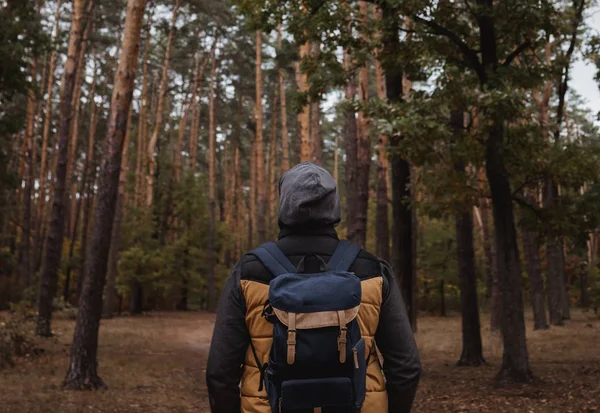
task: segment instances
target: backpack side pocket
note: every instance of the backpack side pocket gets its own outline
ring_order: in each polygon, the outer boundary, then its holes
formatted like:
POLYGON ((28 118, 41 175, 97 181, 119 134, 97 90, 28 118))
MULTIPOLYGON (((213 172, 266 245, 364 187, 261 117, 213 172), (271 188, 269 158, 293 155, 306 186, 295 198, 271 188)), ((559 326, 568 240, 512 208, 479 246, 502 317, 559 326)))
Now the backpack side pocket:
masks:
POLYGON ((353 363, 353 377, 354 397, 355 411, 359 413, 366 396, 366 348, 364 339, 362 337, 352 349, 353 363))

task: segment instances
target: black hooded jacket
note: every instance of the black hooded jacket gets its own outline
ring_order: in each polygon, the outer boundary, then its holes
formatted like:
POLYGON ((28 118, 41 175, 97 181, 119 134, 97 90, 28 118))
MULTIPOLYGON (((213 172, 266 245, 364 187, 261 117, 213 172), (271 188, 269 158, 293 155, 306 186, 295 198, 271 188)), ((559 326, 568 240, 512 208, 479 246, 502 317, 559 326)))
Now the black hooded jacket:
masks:
MULTIPOLYGON (((335 182, 324 169, 309 163, 304 163, 297 166, 284 175, 280 182, 280 200, 279 222, 281 229, 277 245, 293 264, 297 265, 304 256, 315 253, 327 262, 339 242, 334 226, 339 222, 339 202, 335 182)), ((240 283, 243 279, 259 280, 268 283, 273 277, 257 258, 252 255, 245 255, 234 267, 221 294, 206 373, 211 409, 213 413, 240 413, 240 393, 239 386, 245 354, 250 344, 250 336, 246 322, 246 306, 240 283)), ((388 394, 389 413, 405 413, 410 412, 421 373, 421 363, 401 295, 389 265, 363 250, 349 269, 362 279, 378 276, 383 277, 382 304, 375 339, 376 344, 383 357, 383 366, 388 394)), ((319 262, 313 255, 305 259, 306 271, 318 271, 319 262)))

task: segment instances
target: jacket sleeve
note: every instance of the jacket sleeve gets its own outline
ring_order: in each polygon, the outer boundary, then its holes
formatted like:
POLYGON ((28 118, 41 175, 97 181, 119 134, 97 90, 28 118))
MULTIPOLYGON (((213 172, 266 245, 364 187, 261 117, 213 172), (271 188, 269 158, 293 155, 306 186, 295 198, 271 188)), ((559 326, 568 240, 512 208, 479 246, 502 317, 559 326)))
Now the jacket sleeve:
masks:
POLYGON ((209 395, 211 413, 231 413, 240 411, 240 394, 239 385, 242 373, 242 368, 246 351, 250 343, 250 337, 245 320, 246 306, 240 283, 241 265, 238 261, 227 280, 219 301, 215 326, 207 364, 206 379, 209 395))
POLYGON ((388 395, 388 405, 389 413, 407 413, 411 411, 412 406, 422 369, 420 360, 414 337, 400 291, 395 281, 393 272, 387 263, 382 262, 382 271, 384 280, 383 289, 383 300, 381 309, 379 325, 375 337, 376 343, 383 357, 383 369, 386 379, 386 384, 388 395))

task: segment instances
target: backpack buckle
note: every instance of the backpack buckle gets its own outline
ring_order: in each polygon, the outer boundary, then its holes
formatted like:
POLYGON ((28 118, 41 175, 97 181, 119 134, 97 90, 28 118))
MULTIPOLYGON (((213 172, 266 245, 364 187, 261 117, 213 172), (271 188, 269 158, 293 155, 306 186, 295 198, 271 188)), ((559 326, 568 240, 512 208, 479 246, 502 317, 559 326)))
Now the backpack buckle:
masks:
POLYGON ((287 348, 287 360, 288 364, 294 364, 295 360, 295 356, 296 336, 296 330, 294 329, 288 329, 287 348))
POLYGON ((287 349, 287 364, 294 364, 295 360, 296 335, 296 313, 289 313, 288 320, 289 326, 288 326, 287 349))
POLYGON ((347 331, 347 327, 345 315, 345 311, 338 311, 338 318, 340 330, 340 333, 338 337, 338 343, 339 359, 342 364, 346 362, 346 353, 347 331))

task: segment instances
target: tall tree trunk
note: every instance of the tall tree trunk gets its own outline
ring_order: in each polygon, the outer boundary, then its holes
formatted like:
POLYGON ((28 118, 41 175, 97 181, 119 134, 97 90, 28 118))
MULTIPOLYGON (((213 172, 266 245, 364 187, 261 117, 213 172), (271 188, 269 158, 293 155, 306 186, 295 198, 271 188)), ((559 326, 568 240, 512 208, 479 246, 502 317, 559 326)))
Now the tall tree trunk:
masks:
POLYGON ((118 265, 121 246, 121 225, 124 213, 123 210, 126 196, 125 189, 126 181, 128 170, 128 158, 130 138, 132 127, 132 119, 133 107, 130 102, 129 112, 127 122, 127 127, 123 144, 121 164, 118 185, 118 192, 116 204, 108 258, 108 269, 106 287, 106 293, 103 308, 103 316, 106 318, 112 318, 114 314, 114 309, 116 294, 116 280, 118 273, 118 265))
MULTIPOLYGON (((345 187, 346 199, 346 236, 348 240, 354 242, 356 238, 356 232, 357 212, 355 199, 352 195, 356 193, 357 187, 357 124, 354 110, 349 105, 345 108, 343 129, 344 149, 346 156, 344 166, 345 187)), ((349 102, 355 98, 356 92, 356 83, 352 75, 345 86, 345 99, 349 102)), ((344 51, 344 67, 347 73, 350 73, 352 69, 351 57, 347 51, 344 51)))
MULTIPOLYGON (((200 134, 200 124, 201 108, 202 102, 194 100, 194 105, 192 111, 192 117, 191 134, 189 142, 190 164, 190 168, 194 174, 195 173, 197 164, 197 151, 200 134)), ((198 81, 196 91, 197 94, 202 88, 202 82, 205 70, 209 60, 209 58, 203 58, 198 77, 198 81)), ((210 59, 214 59, 218 39, 218 35, 212 43, 210 54, 210 59)))
POLYGON ((334 181, 339 184, 339 134, 336 134, 335 138, 334 147, 334 171, 333 178, 334 176, 334 181))
MULTIPOLYGON (((358 132, 357 153, 357 176, 356 195, 353 200, 356 204, 356 218, 354 238, 350 240, 363 248, 366 246, 368 213, 369 189, 369 176, 371 160, 371 145, 369 133, 370 120, 367 114, 362 109, 358 114, 357 128, 358 132)), ((368 94, 369 84, 369 67, 367 62, 359 69, 358 78, 358 94, 359 100, 362 105, 366 105, 369 98, 368 94)), ((368 3, 365 1, 360 1, 361 20, 365 25, 368 18, 368 3)), ((366 35, 362 35, 366 41, 366 35)))
POLYGON ((271 136, 269 147, 269 177, 266 187, 268 195, 269 214, 268 215, 268 235, 269 239, 276 239, 276 206, 277 208, 276 200, 277 180, 276 176, 277 138, 277 105, 278 101, 277 90, 274 91, 271 136))
POLYGON ((265 221, 266 205, 265 182, 265 174, 264 170, 265 166, 264 153, 263 128, 262 90, 262 33, 259 29, 256 33, 256 93, 255 110, 256 132, 256 142, 255 146, 256 156, 256 176, 258 205, 257 218, 257 224, 258 240, 259 244, 266 242, 266 232, 265 221))
MULTIPOLYGON (((376 222, 376 252, 379 257, 386 261, 390 261, 390 238, 389 229, 388 206, 389 201, 388 194, 388 169, 387 146, 387 136, 379 133, 377 147, 378 152, 377 157, 377 199, 376 222)), ((376 51, 375 68, 377 93, 378 99, 385 103, 387 96, 384 71, 379 58, 380 50, 376 51)), ((382 18, 380 9, 375 5, 374 12, 374 17, 379 20, 382 18)))
MULTIPOLYGON (((65 200, 66 212, 66 228, 67 234, 73 233, 74 217, 77 201, 76 193, 77 191, 77 168, 76 161, 78 145, 79 141, 80 117, 82 106, 81 102, 82 84, 84 78, 86 63, 85 59, 89 38, 90 30, 94 24, 87 24, 83 36, 79 53, 78 61, 78 65, 74 88, 72 105, 73 109, 73 119, 71 123, 69 150, 67 165, 67 178, 71 188, 71 192, 67 194, 67 199, 65 200)), ((92 23, 94 16, 90 16, 92 23)))
MULTIPOLYGON (((310 113, 310 105, 306 104, 302 108, 297 117, 300 128, 300 162, 311 161, 310 123, 309 121, 310 113)), ((307 94, 309 88, 307 74, 302 69, 303 60, 310 54, 310 43, 307 41, 306 43, 300 46, 300 59, 295 66, 296 81, 299 93, 307 94)))
POLYGON ((589 298, 587 277, 588 271, 588 264, 584 259, 580 263, 580 273, 579 277, 580 289, 580 306, 583 308, 588 308, 590 304, 590 300, 589 298))
POLYGON ((492 196, 497 262, 497 271, 502 297, 502 321, 501 326, 503 338, 504 350, 502 367, 498 375, 499 379, 509 379, 517 381, 530 381, 532 376, 529 365, 525 334, 523 302, 521 279, 521 270, 512 202, 512 194, 504 159, 502 146, 504 132, 501 121, 496 120, 490 132, 486 145, 486 168, 492 196))
MULTIPOLYGON (((310 107, 310 138, 311 160, 314 164, 321 165, 323 164, 322 156, 323 154, 323 139, 320 132, 321 113, 320 108, 320 97, 315 100, 311 100, 310 107)), ((320 43, 314 40, 310 45, 310 53, 312 58, 316 59, 320 53, 320 43)))
POLYGON ((70 295, 71 275, 73 268, 72 264, 75 244, 76 242, 81 213, 85 203, 85 194, 89 180, 89 170, 92 163, 92 158, 94 153, 95 137, 95 133, 98 122, 97 112, 99 112, 98 106, 95 102, 95 96, 97 80, 97 68, 95 63, 90 95, 89 97, 90 105, 90 119, 89 121, 90 129, 88 137, 86 158, 84 163, 84 167, 82 172, 79 192, 80 196, 79 201, 74 206, 75 210, 75 214, 72 232, 70 238, 69 254, 68 265, 66 270, 65 281, 63 288, 63 299, 65 303, 69 302, 70 295))
POLYGON ((164 98, 166 93, 169 80, 168 72, 170 63, 171 51, 178 11, 182 0, 176 0, 172 15, 172 19, 168 36, 163 65, 157 105, 155 127, 147 147, 148 169, 146 179, 146 207, 151 209, 153 201, 154 178, 156 171, 156 167, 155 150, 159 135, 162 131, 164 114, 164 98))
POLYGON ((106 274, 110 243, 118 192, 121 161, 124 139, 128 126, 127 122, 132 98, 138 58, 140 37, 146 0, 129 0, 125 25, 121 55, 118 68, 115 77, 110 116, 102 161, 98 191, 98 203, 94 215, 94 222, 82 290, 71 352, 69 368, 64 381, 65 388, 78 389, 106 387, 97 373, 97 357, 98 335, 102 310, 102 295, 106 274))
POLYGON ((447 316, 445 300, 445 281, 441 279, 440 284, 440 315, 441 317, 445 317, 447 316))
MULTIPOLYGON (((401 158, 395 151, 391 157, 392 215, 393 220, 392 235, 392 265, 398 279, 409 318, 413 331, 416 331, 416 270, 413 265, 413 256, 416 256, 415 245, 413 241, 413 221, 411 185, 411 172, 410 165, 406 159, 401 158)), ((389 102, 400 102, 403 98, 403 73, 396 63, 396 60, 400 50, 400 44, 398 36, 400 25, 396 11, 383 4, 382 9, 385 29, 382 34, 383 48, 381 52, 381 62, 385 73, 387 96, 389 102)), ((402 137, 397 135, 389 137, 390 147, 396 147, 400 144, 402 137)))
POLYGON ((256 174, 256 150, 255 139, 252 139, 250 146, 250 179, 249 188, 250 192, 249 197, 249 208, 248 231, 248 248, 250 249, 254 248, 255 242, 255 236, 254 232, 256 224, 256 211, 257 213, 256 202, 257 185, 256 174))
POLYGON ((147 112, 149 105, 148 93, 149 71, 149 55, 151 43, 151 36, 152 14, 149 14, 147 18, 145 37, 144 53, 142 62, 142 83, 141 96, 139 102, 138 124, 137 133, 137 146, 134 202, 134 207, 139 208, 142 204, 143 171, 145 171, 145 164, 144 160, 146 136, 147 132, 147 112))
POLYGON ((52 314, 52 304, 56 293, 58 273, 62 252, 65 216, 65 193, 67 181, 67 167, 69 135, 72 117, 72 102, 77 72, 79 52, 83 33, 87 24, 86 16, 84 16, 85 0, 74 0, 73 7, 73 12, 70 35, 61 93, 60 118, 58 134, 58 145, 57 162, 53 201, 50 225, 46 246, 46 252, 41 277, 39 299, 39 311, 37 323, 36 334, 40 336, 48 336, 52 335, 50 326, 52 314))
MULTIPOLYGON (((40 169, 38 185, 37 223, 35 237, 35 249, 37 256, 35 259, 35 270, 39 269, 37 263, 41 261, 43 246, 43 239, 42 234, 44 223, 46 220, 44 214, 47 194, 45 190, 47 178, 47 164, 48 146, 52 114, 52 101, 55 76, 57 53, 56 47, 51 51, 47 80, 46 98, 45 112, 40 159, 40 169)), ((54 40, 60 35, 60 18, 61 0, 57 0, 55 16, 54 40)))
POLYGON ((536 233, 528 229, 522 229, 521 233, 522 235, 523 250, 525 258, 530 287, 530 299, 534 317, 534 330, 545 329, 549 328, 546 315, 544 292, 544 288, 539 251, 539 246, 536 233))
POLYGON ((23 194, 23 210, 20 252, 19 272, 21 288, 26 288, 30 286, 33 278, 32 270, 31 249, 32 210, 32 195, 34 183, 35 166, 34 161, 34 149, 35 143, 33 134, 34 130, 36 103, 36 93, 34 89, 37 73, 37 59, 34 58, 31 67, 31 75, 32 83, 28 91, 28 96, 26 110, 26 126, 24 136, 24 144, 26 149, 25 156, 25 174, 23 194))
MULTIPOLYGON (((290 169, 289 160, 289 148, 288 139, 287 116, 285 81, 285 69, 280 66, 278 70, 280 94, 281 116, 282 156, 281 173, 285 172, 290 169)), ((282 48, 282 36, 281 23, 278 26, 277 42, 278 52, 281 52, 282 48)))
MULTIPOLYGON (((473 217, 470 209, 458 209, 455 216, 457 251, 457 256, 459 275, 462 328, 462 353, 457 364, 461 366, 478 366, 486 362, 483 357, 477 290, 477 279, 473 235, 473 217)), ((464 114, 462 110, 454 110, 451 114, 451 123, 454 143, 463 139, 464 127, 464 114)), ((465 174, 465 163, 454 153, 454 170, 460 178, 466 182, 466 178, 462 178, 465 174)))
POLYGON ((215 103, 215 83, 216 59, 214 56, 211 63, 210 80, 209 105, 209 202, 209 228, 208 251, 208 309, 213 312, 217 306, 215 283, 215 266, 217 257, 215 249, 216 205, 215 191, 216 169, 216 144, 215 117, 214 109, 215 103))

